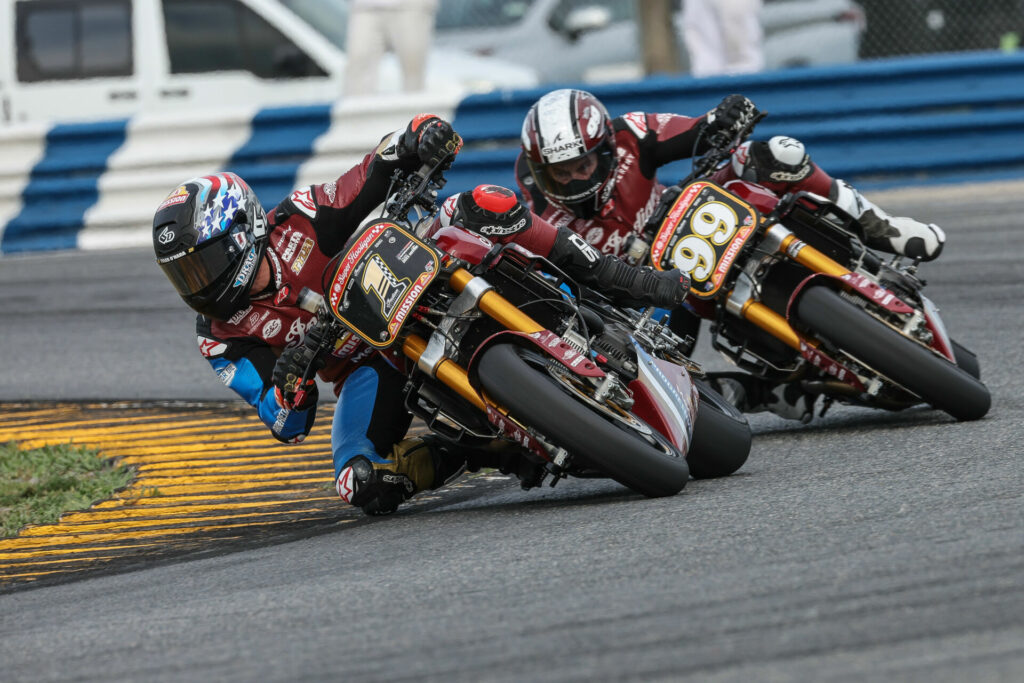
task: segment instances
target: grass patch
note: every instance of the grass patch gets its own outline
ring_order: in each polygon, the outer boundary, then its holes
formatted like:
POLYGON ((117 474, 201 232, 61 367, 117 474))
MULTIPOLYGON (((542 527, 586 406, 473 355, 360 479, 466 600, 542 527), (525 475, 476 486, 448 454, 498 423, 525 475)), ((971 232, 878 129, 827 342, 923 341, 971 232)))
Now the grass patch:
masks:
POLYGON ((130 467, 115 464, 99 455, 96 451, 70 445, 49 446, 31 450, 19 450, 14 443, 0 444, 0 538, 14 537, 25 524, 45 524, 57 522, 64 512, 87 508, 94 502, 111 497, 116 490, 124 487, 134 478, 130 467))

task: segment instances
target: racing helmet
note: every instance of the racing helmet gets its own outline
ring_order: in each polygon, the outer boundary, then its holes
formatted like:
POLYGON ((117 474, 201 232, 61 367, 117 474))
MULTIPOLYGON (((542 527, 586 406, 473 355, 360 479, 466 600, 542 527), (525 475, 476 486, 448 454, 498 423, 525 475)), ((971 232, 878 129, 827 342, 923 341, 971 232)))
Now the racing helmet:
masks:
POLYGON ((238 175, 226 172, 187 180, 168 195, 157 208, 153 223, 153 243, 157 262, 186 304, 199 313, 224 321, 249 304, 251 286, 263 257, 268 241, 266 214, 255 193, 238 175))
POLYGON ((536 186, 548 199, 564 206, 580 218, 589 218, 595 215, 610 193, 612 177, 616 161, 613 129, 606 109, 596 97, 585 91, 573 89, 559 89, 544 95, 530 109, 524 121, 521 134, 522 151, 536 186))

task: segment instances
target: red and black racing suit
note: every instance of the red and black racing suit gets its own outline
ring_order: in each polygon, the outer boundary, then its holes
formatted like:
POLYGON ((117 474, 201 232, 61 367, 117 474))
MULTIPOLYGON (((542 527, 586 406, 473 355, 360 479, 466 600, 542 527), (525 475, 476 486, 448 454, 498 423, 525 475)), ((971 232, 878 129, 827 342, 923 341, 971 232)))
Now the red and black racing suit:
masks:
MULTIPOLYGON (((224 323, 198 315, 197 326, 199 348, 223 382, 258 410, 260 418, 283 443, 301 441, 312 429, 317 405, 302 409, 289 409, 279 406, 271 378, 276 360, 284 348, 300 344, 316 320, 315 315, 297 306, 304 289, 323 295, 323 272, 330 259, 338 253, 363 219, 385 198, 391 174, 399 164, 393 147, 399 133, 384 141, 377 150, 335 181, 296 190, 267 215, 271 230, 266 254, 273 271, 275 290, 270 296, 256 301, 224 323)), ((318 376, 332 384, 338 398, 332 430, 332 447, 336 479, 350 459, 361 454, 373 462, 384 462, 409 428, 411 417, 404 407, 402 391, 406 379, 386 359, 349 332, 345 334, 318 376)), ((547 222, 534 217, 527 230, 492 239, 500 242, 513 241, 542 256, 550 254, 559 231, 547 222)), ((583 242, 565 247, 580 249, 582 260, 598 258, 583 242)), ((455 196, 444 205, 449 213, 454 205, 455 196)))

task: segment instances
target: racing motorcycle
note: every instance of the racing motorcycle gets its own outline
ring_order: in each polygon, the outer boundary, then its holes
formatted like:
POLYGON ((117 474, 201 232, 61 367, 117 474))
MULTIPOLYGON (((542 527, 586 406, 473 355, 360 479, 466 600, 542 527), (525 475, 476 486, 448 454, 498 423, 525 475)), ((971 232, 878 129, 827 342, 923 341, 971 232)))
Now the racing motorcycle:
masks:
POLYGON ((918 262, 898 256, 887 258, 865 247, 859 223, 824 197, 801 191, 780 197, 751 181, 731 180, 723 188, 707 179, 749 134, 763 114, 733 138, 720 134, 710 139, 708 152, 695 160, 692 173, 667 191, 646 227, 641 245, 633 251, 659 270, 678 268, 693 278, 687 301, 701 317, 711 319, 711 345, 736 365, 758 377, 780 382, 798 382, 804 391, 825 396, 821 416, 834 401, 893 410, 926 402, 960 420, 981 419, 990 408, 990 393, 981 380, 977 356, 951 338, 935 306, 924 294, 925 281, 917 275, 918 262))
POLYGON ((549 479, 551 487, 564 477, 609 477, 646 497, 671 496, 683 489, 690 475, 698 478, 731 474, 746 461, 752 440, 746 418, 700 380, 704 372, 678 350, 684 341, 651 316, 654 310, 621 310, 598 294, 580 288, 554 264, 514 244, 501 245, 453 225, 425 236, 438 210, 437 196, 446 181, 436 165, 425 164, 418 172, 394 175, 382 217, 366 224, 324 271, 324 297, 310 297, 305 305, 317 313, 319 334, 306 336, 319 355, 359 340, 388 357, 407 377, 405 407, 447 443, 471 448, 510 447, 535 464, 536 477, 521 482, 525 489, 549 479))

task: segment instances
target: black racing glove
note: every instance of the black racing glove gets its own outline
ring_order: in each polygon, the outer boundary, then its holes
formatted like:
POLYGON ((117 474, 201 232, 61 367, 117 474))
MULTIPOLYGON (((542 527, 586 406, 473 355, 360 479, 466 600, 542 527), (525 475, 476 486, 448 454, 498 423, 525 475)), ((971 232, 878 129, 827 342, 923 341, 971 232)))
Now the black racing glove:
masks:
POLYGON ((272 380, 278 404, 283 408, 303 410, 316 404, 318 399, 318 390, 315 377, 317 371, 325 365, 325 359, 318 354, 319 339, 315 325, 307 334, 306 338, 302 344, 285 349, 275 363, 272 375, 272 380))
POLYGON ((462 147, 463 140, 448 122, 433 114, 421 114, 414 117, 399 140, 397 152, 400 158, 410 161, 435 164, 445 156, 446 158, 440 169, 447 170, 462 147))
POLYGON ((717 107, 706 115, 706 123, 708 135, 723 132, 727 133, 730 137, 734 137, 760 113, 752 101, 743 95, 732 94, 725 97, 717 107))
POLYGON ((667 271, 656 271, 648 266, 640 267, 633 267, 611 255, 604 255, 594 275, 600 291, 608 295, 619 304, 628 307, 653 306, 661 308, 674 308, 684 301, 690 286, 690 277, 678 269, 667 271))
POLYGON ((532 226, 532 212, 519 201, 511 190, 498 185, 479 185, 471 192, 461 192, 456 201, 456 209, 451 221, 466 229, 499 241, 510 236, 525 231, 532 226))

